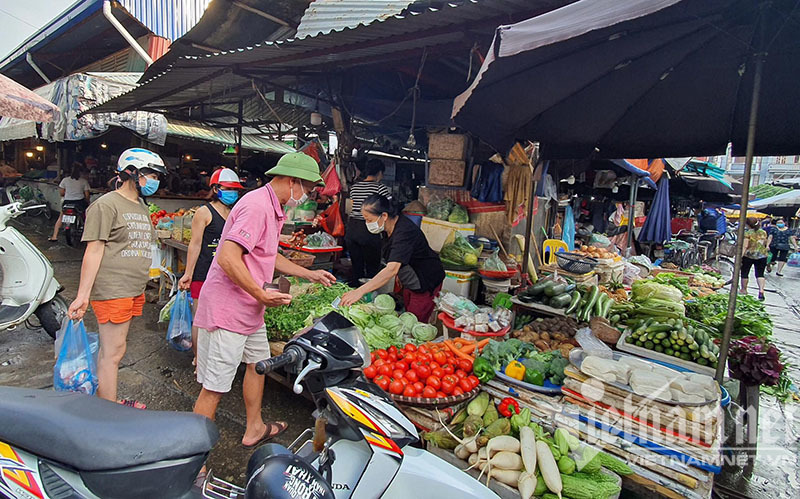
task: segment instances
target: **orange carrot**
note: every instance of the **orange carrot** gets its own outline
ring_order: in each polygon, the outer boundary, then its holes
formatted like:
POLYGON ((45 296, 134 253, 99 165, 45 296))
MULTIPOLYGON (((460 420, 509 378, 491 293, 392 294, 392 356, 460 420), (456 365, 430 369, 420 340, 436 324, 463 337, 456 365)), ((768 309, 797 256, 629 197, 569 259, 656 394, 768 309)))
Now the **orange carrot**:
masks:
POLYGON ((473 343, 461 348, 461 352, 468 354, 472 354, 475 349, 481 350, 489 341, 488 338, 475 343, 473 343))
POLYGON ((449 340, 445 340, 444 342, 447 347, 458 357, 460 357, 464 359, 474 360, 473 357, 463 352, 459 349, 449 340))

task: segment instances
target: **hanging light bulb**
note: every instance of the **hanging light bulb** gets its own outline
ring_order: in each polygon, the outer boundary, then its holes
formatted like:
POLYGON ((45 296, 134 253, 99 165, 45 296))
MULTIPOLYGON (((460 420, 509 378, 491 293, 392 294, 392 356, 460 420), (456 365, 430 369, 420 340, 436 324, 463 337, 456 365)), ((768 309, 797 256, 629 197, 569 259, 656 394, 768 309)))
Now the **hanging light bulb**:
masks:
POLYGON ((36 151, 40 152, 44 151, 44 146, 42 145, 36 145, 35 147, 36 151))
POLYGON ((618 193, 619 189, 617 184, 615 183, 613 186, 611 191, 615 194, 618 193))
POLYGON ((408 138, 407 141, 407 145, 410 147, 415 147, 416 145, 416 141, 413 133, 414 132, 410 133, 408 138))
POLYGON ((574 185, 575 181, 576 180, 574 175, 570 175, 567 179, 567 184, 570 185, 574 185))
POLYGON ((100 148, 103 149, 107 149, 108 145, 104 142, 100 144, 100 148))

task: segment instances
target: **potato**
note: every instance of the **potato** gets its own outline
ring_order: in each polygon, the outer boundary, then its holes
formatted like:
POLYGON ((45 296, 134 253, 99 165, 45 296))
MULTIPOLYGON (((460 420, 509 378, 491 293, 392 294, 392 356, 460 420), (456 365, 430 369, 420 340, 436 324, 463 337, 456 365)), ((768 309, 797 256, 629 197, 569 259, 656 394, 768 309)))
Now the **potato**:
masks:
POLYGON ((539 339, 543 341, 549 342, 551 338, 550 334, 546 332, 544 332, 539 335, 539 339))
POLYGON ((539 351, 544 352, 549 351, 549 346, 547 342, 540 340, 533 342, 534 345, 539 351))

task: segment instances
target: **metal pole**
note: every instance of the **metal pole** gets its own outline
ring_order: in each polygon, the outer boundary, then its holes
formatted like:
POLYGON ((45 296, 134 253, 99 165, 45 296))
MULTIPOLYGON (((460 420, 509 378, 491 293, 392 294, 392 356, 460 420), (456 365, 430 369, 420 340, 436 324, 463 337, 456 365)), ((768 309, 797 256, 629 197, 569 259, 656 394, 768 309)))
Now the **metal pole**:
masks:
POLYGON ((237 132, 238 130, 237 139, 236 162, 237 171, 241 166, 241 159, 242 137, 243 110, 243 102, 241 99, 238 104, 238 123, 237 132))
POLYGON ((756 57, 752 99, 749 120, 745 164, 740 207, 739 224, 737 232, 736 250, 733 277, 730 287, 727 315, 724 327, 722 342, 716 370, 716 380, 721 384, 723 380, 728 352, 729 344, 733 328, 737 293, 741 271, 743 243, 744 239, 747 214, 756 129, 762 77, 764 54, 760 53, 756 57))
POLYGON ((634 175, 630 175, 629 207, 626 252, 626 256, 630 256, 631 252, 630 251, 633 236, 634 218, 634 205, 635 205, 638 187, 638 178, 634 175))
MULTIPOLYGON (((531 181, 531 190, 529 198, 526 218, 525 241, 525 246, 523 250, 523 263, 522 272, 529 275, 529 264, 530 256, 533 221, 533 208, 536 197, 537 181, 531 181)), ((535 174, 536 168, 540 165, 536 164, 532 173, 535 174)))

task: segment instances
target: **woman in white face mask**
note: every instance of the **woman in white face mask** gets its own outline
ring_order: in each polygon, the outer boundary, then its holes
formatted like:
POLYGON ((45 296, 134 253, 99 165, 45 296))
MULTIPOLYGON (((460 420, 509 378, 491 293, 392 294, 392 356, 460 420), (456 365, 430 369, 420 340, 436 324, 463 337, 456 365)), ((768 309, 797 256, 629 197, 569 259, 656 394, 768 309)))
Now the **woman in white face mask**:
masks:
POLYGON ((386 196, 375 194, 367 198, 362 204, 361 211, 366 223, 367 230, 375 235, 385 233, 381 255, 386 265, 368 282, 342 296, 341 305, 348 306, 358 301, 367 293, 377 290, 397 277, 403 288, 402 296, 406 311, 413 313, 422 322, 428 322, 434 308, 433 298, 438 295, 445 277, 445 273, 438 255, 432 250, 420 228, 401 213, 399 206, 386 196))

